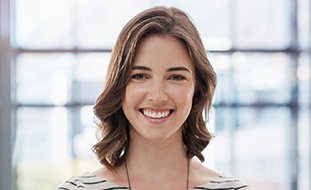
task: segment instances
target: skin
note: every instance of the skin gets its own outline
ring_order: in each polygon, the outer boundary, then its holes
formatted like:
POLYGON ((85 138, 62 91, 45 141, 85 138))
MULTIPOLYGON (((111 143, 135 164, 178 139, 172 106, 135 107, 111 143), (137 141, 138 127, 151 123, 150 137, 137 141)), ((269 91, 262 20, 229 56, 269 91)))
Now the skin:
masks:
MULTIPOLYGON (((148 189, 180 189, 185 189, 187 178, 187 160, 182 139, 182 125, 187 118, 191 110, 192 104, 192 100, 195 89, 195 69, 187 51, 183 44, 174 37, 166 35, 167 36, 152 35, 143 40, 136 53, 130 81, 126 87, 122 108, 131 125, 130 130, 130 146, 127 161, 132 188, 137 190, 144 189, 148 186, 148 189)), ((190 159, 190 174, 189 187, 199 186, 216 177, 216 173, 203 166, 200 162, 195 159, 190 159)), ((124 164, 113 172, 103 168, 94 173, 116 184, 124 186, 128 186, 124 164)))
POLYGON ((163 141, 176 135, 178 136, 177 139, 181 139, 181 127, 191 111, 193 97, 195 86, 195 71, 190 58, 181 43, 172 37, 166 36, 162 37, 156 36, 151 36, 144 40, 140 46, 134 60, 133 70, 131 74, 131 80, 126 87, 125 96, 122 107, 124 112, 130 123, 133 129, 131 134, 134 139, 143 138, 140 140, 153 141, 163 141), (144 115, 142 111, 154 113, 170 112, 169 116, 157 119, 144 115))

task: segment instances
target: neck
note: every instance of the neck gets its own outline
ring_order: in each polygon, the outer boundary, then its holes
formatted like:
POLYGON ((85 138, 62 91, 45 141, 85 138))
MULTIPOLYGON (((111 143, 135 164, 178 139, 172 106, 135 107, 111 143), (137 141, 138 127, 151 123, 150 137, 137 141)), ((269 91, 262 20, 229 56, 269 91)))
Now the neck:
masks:
POLYGON ((131 138, 129 151, 127 160, 127 164, 131 174, 134 176, 152 176, 161 178, 170 175, 179 174, 179 172, 185 173, 185 169, 188 161, 185 151, 184 146, 182 139, 182 131, 178 131, 172 136, 166 139, 162 139, 152 140, 146 139, 134 132, 136 131, 131 132, 131 138))

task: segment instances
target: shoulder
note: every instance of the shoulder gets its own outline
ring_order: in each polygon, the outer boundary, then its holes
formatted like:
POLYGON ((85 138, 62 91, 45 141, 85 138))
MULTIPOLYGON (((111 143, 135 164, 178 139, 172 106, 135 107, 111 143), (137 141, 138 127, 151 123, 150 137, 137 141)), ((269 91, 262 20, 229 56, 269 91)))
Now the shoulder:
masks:
POLYGON ((58 188, 58 190, 92 190, 107 189, 111 188, 120 189, 124 189, 124 188, 114 184, 110 182, 105 179, 98 177, 95 175, 88 172, 78 176, 74 176, 67 180, 61 185, 58 188))
POLYGON ((238 179, 231 177, 222 175, 218 175, 218 176, 204 184, 200 186, 193 188, 194 189, 203 189, 201 190, 208 189, 213 189, 232 190, 251 190, 251 188, 249 186, 238 179))
POLYGON ((194 160, 192 163, 193 169, 192 175, 195 180, 193 181, 192 185, 193 189, 197 189, 208 190, 212 189, 231 190, 251 190, 251 188, 246 184, 239 180, 239 179, 221 174, 208 168, 201 163, 197 161, 194 160))

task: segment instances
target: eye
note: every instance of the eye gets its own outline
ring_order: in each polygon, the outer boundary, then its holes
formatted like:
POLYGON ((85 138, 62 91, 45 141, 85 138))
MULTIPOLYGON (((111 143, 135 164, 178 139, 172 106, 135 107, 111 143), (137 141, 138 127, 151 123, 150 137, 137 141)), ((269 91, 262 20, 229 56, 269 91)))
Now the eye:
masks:
POLYGON ((187 78, 181 75, 173 75, 168 78, 170 80, 174 80, 179 81, 184 80, 187 78))
POLYGON ((138 80, 142 80, 147 78, 147 76, 146 75, 142 73, 137 73, 139 74, 135 74, 130 77, 133 79, 138 80))

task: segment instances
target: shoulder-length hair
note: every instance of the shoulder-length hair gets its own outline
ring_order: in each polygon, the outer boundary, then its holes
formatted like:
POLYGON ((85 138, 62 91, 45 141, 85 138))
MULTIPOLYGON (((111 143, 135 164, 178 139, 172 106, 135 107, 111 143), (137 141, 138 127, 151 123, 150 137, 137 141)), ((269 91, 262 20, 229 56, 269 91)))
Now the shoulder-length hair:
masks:
POLYGON ((99 121, 98 126, 102 136, 101 140, 93 146, 93 150, 102 164, 111 169, 122 164, 127 156, 129 145, 129 122, 125 116, 122 109, 122 103, 125 92, 125 88, 130 78, 130 74, 133 63, 133 59, 139 43, 147 36, 152 35, 170 35, 181 41, 185 45, 195 69, 196 77, 196 84, 192 108, 188 117, 183 125, 183 140, 185 147, 186 153, 189 158, 196 156, 203 162, 204 158, 201 152, 210 143, 211 135, 206 127, 203 114, 208 112, 211 106, 214 92, 216 85, 216 75, 212 67, 207 58, 204 47, 197 30, 187 15, 181 10, 176 8, 154 7, 138 14, 127 23, 120 33, 112 53, 105 86, 103 91, 98 98, 94 107, 94 112, 99 121))

